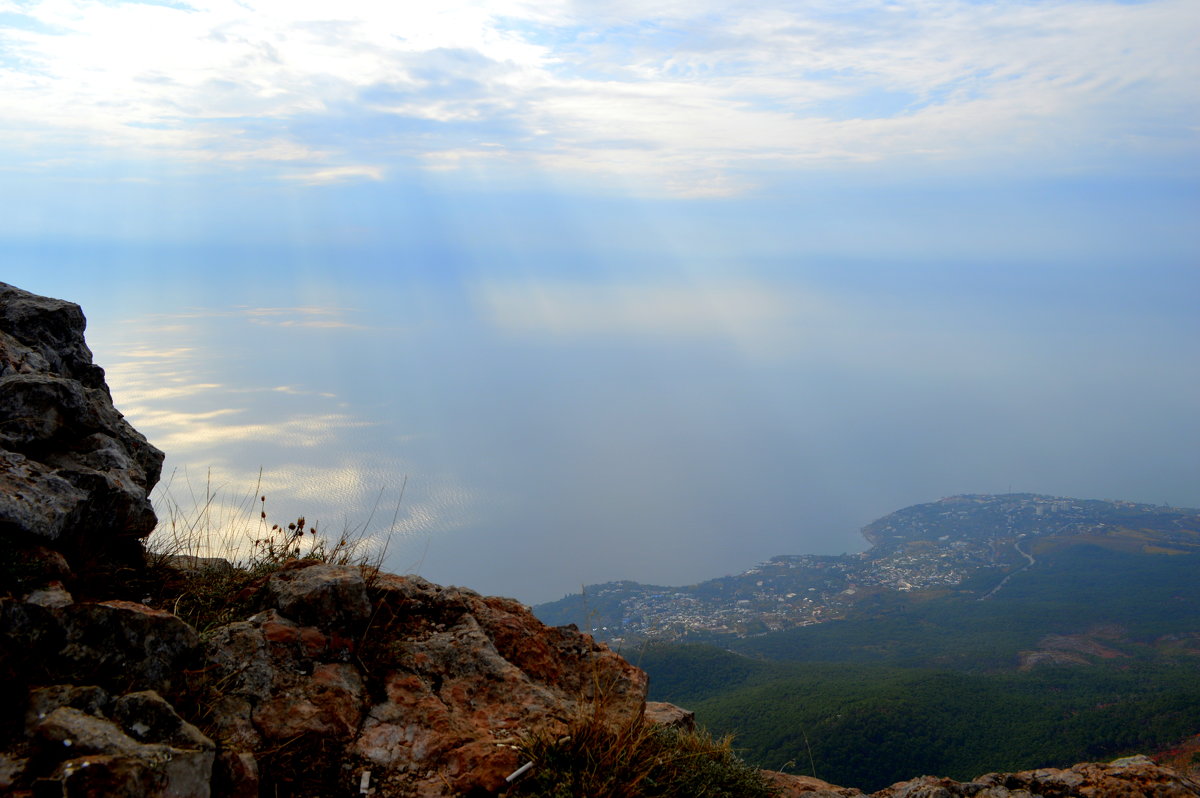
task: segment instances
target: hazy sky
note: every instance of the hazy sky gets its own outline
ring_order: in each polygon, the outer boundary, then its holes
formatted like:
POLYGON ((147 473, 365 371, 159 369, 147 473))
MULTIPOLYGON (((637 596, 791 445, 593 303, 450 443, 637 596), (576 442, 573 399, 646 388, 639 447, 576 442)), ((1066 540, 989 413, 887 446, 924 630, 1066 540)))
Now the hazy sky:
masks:
POLYGON ((211 474, 223 504, 252 492, 260 469, 270 515, 351 527, 387 528, 406 478, 389 567, 538 603, 610 578, 681 584, 742 570, 774 554, 861 550, 858 528, 887 511, 957 493, 1023 491, 1200 506, 1200 5, 1193 0, 899 0, 382 3, 357 0, 0 0, 0 280, 84 305, 91 343, 122 411, 167 454, 172 498, 186 505, 211 474))

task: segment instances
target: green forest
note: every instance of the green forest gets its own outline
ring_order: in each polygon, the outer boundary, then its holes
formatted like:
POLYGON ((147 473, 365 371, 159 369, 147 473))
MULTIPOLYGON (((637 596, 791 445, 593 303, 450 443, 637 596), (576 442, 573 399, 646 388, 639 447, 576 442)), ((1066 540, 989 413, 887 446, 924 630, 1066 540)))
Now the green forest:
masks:
POLYGON ((651 698, 687 706, 715 734, 733 733, 742 756, 756 764, 872 791, 924 772, 966 780, 987 772, 1062 765, 1160 749, 1200 730, 1200 588, 1194 555, 1162 556, 1120 554, 1089 546, 1076 546, 1042 555, 1036 568, 1019 575, 992 600, 898 596, 859 611, 855 618, 710 645, 651 645, 627 655, 651 674, 651 698), (1047 664, 1031 664, 1030 654, 1048 647, 1047 664))

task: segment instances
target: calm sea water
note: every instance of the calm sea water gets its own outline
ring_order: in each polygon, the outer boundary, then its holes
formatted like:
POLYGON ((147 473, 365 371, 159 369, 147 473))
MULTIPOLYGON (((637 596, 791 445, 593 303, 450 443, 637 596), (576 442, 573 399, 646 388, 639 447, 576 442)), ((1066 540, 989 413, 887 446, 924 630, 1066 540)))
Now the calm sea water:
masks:
POLYGON ((255 533, 260 505, 274 523, 304 517, 327 532, 388 536, 388 568, 537 603, 578 590, 582 584, 625 578, 661 584, 685 584, 748 568, 774 554, 854 552, 865 547, 857 528, 886 512, 955 493, 1025 491, 1196 505, 1194 448, 1196 373, 1169 349, 1151 349, 1162 331, 1116 329, 1097 316, 1043 312, 1025 297, 907 296, 777 282, 710 278, 691 281, 574 282, 553 280, 397 287, 352 285, 272 304, 248 293, 231 302, 161 292, 157 302, 93 313, 89 338, 123 412, 168 455, 160 506, 184 519, 211 501, 216 516, 255 533))

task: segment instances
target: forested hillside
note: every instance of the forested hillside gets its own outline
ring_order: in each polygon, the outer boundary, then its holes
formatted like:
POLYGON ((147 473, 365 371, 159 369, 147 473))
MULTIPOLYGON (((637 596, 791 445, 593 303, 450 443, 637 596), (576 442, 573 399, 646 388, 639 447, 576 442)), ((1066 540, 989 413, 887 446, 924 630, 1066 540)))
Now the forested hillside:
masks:
POLYGON ((967 779, 985 772, 1063 764, 1161 748, 1200 730, 1200 589, 1195 555, 1164 556, 1124 554, 1084 544, 1041 553, 1037 567, 1016 575, 1001 593, 986 601, 956 597, 893 596, 859 608, 854 618, 726 642, 727 649, 693 645, 650 645, 634 659, 651 674, 651 697, 688 706, 714 731, 736 733, 746 758, 758 764, 873 790, 920 771, 967 779))

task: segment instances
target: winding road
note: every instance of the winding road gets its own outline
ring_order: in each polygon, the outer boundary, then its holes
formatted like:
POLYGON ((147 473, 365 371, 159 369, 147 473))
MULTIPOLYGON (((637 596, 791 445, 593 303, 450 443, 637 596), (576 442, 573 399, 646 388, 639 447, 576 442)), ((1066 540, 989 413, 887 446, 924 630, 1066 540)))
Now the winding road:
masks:
POLYGON ((977 600, 981 601, 988 599, 992 597, 1006 585, 1012 577, 1032 567, 1036 562, 1034 556, 1021 548, 1022 539, 1019 539, 1014 542, 1014 547, 1017 552, 1027 559, 1027 564, 1021 568, 1008 574, 993 588, 987 593, 977 600))

